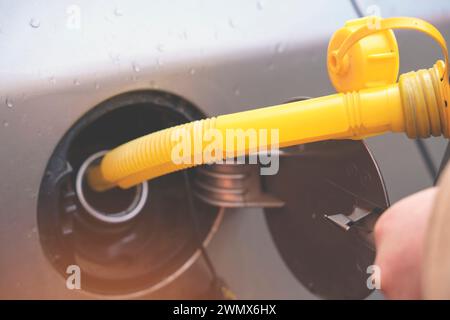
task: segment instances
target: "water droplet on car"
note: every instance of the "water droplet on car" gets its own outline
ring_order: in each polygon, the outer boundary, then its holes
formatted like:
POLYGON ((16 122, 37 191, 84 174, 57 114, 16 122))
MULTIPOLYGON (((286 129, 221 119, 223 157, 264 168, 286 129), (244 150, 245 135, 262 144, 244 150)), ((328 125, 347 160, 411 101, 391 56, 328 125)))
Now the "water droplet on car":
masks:
POLYGON ((234 20, 230 18, 229 17, 228 22, 229 26, 234 29, 235 27, 236 29, 236 24, 234 20))
POLYGON ((114 14, 116 17, 120 17, 123 16, 123 13, 119 8, 115 8, 114 10, 114 14))
POLYGON ((158 46, 157 44, 157 50, 160 52, 164 52, 165 48, 163 44, 159 44, 158 46))
POLYGON ((29 23, 32 28, 39 28, 40 26, 40 21, 38 19, 34 18, 32 18, 29 23))
POLYGON ((11 99, 7 98, 6 97, 5 103, 8 108, 12 108, 13 107, 13 103, 11 99))
POLYGON ((141 70, 140 66, 136 63, 133 63, 132 67, 134 72, 140 72, 141 70))
POLYGON ((283 44, 282 43, 278 43, 275 47, 275 51, 278 53, 283 53, 285 49, 283 44))
POLYGON ((257 9, 259 10, 263 10, 264 9, 264 5, 262 1, 258 1, 257 4, 257 9))
POLYGON ((80 85, 80 81, 78 79, 74 79, 73 82, 73 83, 75 86, 79 86, 80 85))
POLYGON ((9 122, 5 121, 3 121, 3 127, 7 128, 8 126, 9 128, 9 122))
POLYGON ((196 73, 196 69, 195 68, 191 68, 189 71, 189 72, 191 75, 195 75, 196 73))

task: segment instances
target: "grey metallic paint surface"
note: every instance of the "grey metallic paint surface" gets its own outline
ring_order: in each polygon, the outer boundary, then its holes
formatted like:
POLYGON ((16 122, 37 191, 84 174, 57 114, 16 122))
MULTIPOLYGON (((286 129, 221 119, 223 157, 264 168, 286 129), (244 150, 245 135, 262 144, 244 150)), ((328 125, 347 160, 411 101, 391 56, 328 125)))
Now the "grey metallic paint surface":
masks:
MULTIPOLYGON (((316 1, 309 3, 298 1, 114 1, 2 1, 0 5, 0 144, 2 148, 0 163, 0 298, 72 298, 89 297, 81 291, 67 291, 64 281, 43 257, 36 226, 36 197, 45 166, 57 142, 73 123, 94 106, 111 96, 132 90, 157 88, 175 93, 188 99, 210 116, 278 103, 299 95, 318 96, 335 92, 328 80, 325 62, 327 42, 333 32, 356 15, 348 1, 316 1), (81 29, 67 28, 68 17, 67 8, 75 3, 81 10, 81 29)), ((260 209, 229 211, 209 250, 220 273, 240 298, 314 298, 291 275, 275 250, 261 211, 260 209)), ((369 144, 380 165, 392 201, 430 185, 431 181, 413 143, 400 134, 369 139, 369 144)), ((382 16, 411 14, 436 23, 446 38, 450 39, 450 8, 446 1, 428 1, 420 7, 410 1, 379 1, 382 16)), ((439 52, 429 39, 409 33, 401 33, 399 37, 403 71, 430 66, 439 56, 439 52)), ((427 141, 437 163, 446 145, 441 138, 427 141)))

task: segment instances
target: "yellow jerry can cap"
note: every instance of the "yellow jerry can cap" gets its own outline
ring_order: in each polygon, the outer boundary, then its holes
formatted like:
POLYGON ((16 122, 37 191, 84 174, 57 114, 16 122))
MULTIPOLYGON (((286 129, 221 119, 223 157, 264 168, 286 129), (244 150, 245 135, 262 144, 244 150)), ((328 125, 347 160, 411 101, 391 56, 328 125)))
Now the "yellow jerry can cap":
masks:
POLYGON ((397 42, 393 30, 379 30, 361 39, 352 37, 357 30, 364 26, 371 29, 377 30, 382 18, 371 16, 347 21, 344 27, 336 31, 333 35, 328 45, 327 62, 327 66, 330 79, 333 85, 338 92, 343 92, 356 91, 362 89, 383 86, 392 84, 397 81, 399 70, 399 52, 397 42), (343 45, 345 41, 345 48, 343 45))

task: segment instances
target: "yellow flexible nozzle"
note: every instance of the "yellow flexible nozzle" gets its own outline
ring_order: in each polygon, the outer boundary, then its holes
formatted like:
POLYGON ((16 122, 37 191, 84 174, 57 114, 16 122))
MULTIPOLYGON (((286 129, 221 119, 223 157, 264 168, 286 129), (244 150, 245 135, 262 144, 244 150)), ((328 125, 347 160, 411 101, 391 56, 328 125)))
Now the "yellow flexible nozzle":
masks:
POLYGON ((155 132, 124 144, 107 153, 101 163, 88 171, 88 181, 93 190, 102 191, 117 186, 127 188, 152 178, 197 165, 273 147, 283 147, 329 139, 358 139, 387 132, 405 132, 409 138, 423 138, 442 135, 450 137, 450 118, 447 106, 450 92, 448 80, 448 54, 444 39, 434 27, 421 20, 410 18, 389 18, 380 20, 379 29, 371 29, 366 24, 350 23, 341 35, 333 38, 337 41, 329 47, 329 60, 330 76, 337 88, 351 91, 307 100, 204 119, 155 132), (394 83, 398 70, 382 72, 382 76, 376 75, 370 61, 383 59, 390 68, 398 68, 398 54, 388 54, 397 47, 390 28, 407 28, 416 29, 431 35, 443 47, 445 62, 439 61, 431 68, 401 75, 398 83, 394 83), (235 138, 217 142, 217 137, 226 137, 229 130, 244 133, 251 131, 256 132, 256 145, 252 144, 249 136, 244 139, 245 143, 235 145, 235 138), (174 161, 174 153, 181 144, 188 147, 189 152, 181 157, 183 161, 174 161), (376 36, 358 48, 350 50, 354 44, 364 38, 375 34, 376 36), (367 73, 362 76, 354 72, 355 65, 367 73), (277 132, 277 136, 267 138, 267 132, 277 132), (365 55, 372 56, 365 60, 365 55), (378 40, 380 47, 375 45, 378 40))
MULTIPOLYGON (((118 147, 106 154, 99 166, 91 168, 88 175, 88 181, 94 189, 101 191, 117 185, 123 188, 127 188, 142 182, 165 174, 222 158, 231 157, 252 151, 248 141, 242 146, 234 146, 232 154, 227 154, 224 149, 212 158, 204 158, 204 152, 210 147, 209 140, 205 135, 215 129, 223 138, 227 136, 227 130, 233 129, 245 132, 249 129, 258 131, 262 129, 268 131, 279 130, 279 148, 321 140, 350 138, 357 139, 387 132, 406 132, 409 137, 419 137, 424 138, 443 134, 449 136, 449 127, 447 110, 443 96, 445 82, 440 80, 444 67, 441 60, 433 68, 405 74, 400 77, 400 83, 381 88, 364 89, 358 92, 343 93, 302 101, 236 113, 193 122, 162 130, 136 139, 118 147), (201 146, 195 150, 193 145, 189 159, 184 163, 178 164, 173 161, 173 151, 180 143, 180 139, 173 138, 187 137, 193 141, 199 141, 201 146)), ((258 147, 271 147, 271 141, 257 137, 258 147)))

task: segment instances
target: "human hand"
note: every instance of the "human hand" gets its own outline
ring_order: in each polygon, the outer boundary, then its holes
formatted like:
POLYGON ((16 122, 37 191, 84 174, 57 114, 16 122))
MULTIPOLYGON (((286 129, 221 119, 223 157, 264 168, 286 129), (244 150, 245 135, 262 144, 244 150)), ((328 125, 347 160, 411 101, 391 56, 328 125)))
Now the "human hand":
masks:
POLYGON ((433 208, 433 204, 437 188, 429 188, 401 200, 384 212, 377 222, 375 228, 375 240, 377 251, 375 264, 380 268, 381 276, 381 289, 386 297, 390 299, 419 299, 422 297, 421 292, 421 276, 423 264, 423 253, 427 224, 433 208))

